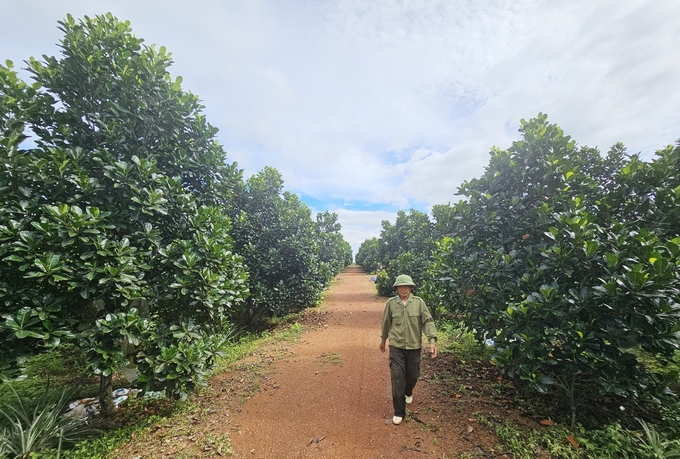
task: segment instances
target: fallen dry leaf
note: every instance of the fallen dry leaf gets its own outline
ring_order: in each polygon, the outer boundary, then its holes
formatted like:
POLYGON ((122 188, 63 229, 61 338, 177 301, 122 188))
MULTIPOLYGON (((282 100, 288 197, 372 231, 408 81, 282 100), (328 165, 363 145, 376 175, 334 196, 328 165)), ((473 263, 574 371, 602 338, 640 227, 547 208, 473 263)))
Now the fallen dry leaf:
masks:
POLYGON ((554 425, 553 421, 552 421, 548 419, 544 419, 540 421, 541 426, 542 425, 548 426, 552 426, 554 425))

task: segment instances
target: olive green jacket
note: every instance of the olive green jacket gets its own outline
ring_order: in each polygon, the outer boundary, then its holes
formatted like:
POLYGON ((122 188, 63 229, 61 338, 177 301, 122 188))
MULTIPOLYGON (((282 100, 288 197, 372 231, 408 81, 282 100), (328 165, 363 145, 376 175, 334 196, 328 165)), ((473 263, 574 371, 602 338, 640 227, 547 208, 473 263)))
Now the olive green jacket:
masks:
POLYGON ((386 304, 383 315, 381 333, 382 345, 389 338, 391 346, 409 350, 422 348, 422 333, 424 332, 430 343, 436 343, 437 335, 434 321, 424 301, 419 297, 411 294, 404 306, 398 296, 390 298, 386 304))

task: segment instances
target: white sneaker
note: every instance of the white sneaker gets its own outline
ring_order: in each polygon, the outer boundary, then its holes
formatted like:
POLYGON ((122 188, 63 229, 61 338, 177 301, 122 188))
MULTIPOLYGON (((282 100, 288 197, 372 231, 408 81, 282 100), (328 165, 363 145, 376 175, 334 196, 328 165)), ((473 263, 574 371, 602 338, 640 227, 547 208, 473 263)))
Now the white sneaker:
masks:
POLYGON ((394 425, 398 425, 402 422, 403 418, 399 416, 393 416, 393 418, 392 420, 394 425))
POLYGON ((411 404, 413 401, 413 396, 405 396, 405 400, 406 404, 411 404))

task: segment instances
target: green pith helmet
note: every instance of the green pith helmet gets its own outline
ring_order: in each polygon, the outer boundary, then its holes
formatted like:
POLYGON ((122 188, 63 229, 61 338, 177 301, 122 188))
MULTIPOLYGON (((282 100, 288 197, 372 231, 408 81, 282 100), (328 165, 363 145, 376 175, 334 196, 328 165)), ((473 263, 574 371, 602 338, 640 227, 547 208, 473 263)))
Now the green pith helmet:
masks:
POLYGON ((416 286, 410 276, 402 274, 396 277, 393 287, 404 286, 409 286, 414 287, 416 286))

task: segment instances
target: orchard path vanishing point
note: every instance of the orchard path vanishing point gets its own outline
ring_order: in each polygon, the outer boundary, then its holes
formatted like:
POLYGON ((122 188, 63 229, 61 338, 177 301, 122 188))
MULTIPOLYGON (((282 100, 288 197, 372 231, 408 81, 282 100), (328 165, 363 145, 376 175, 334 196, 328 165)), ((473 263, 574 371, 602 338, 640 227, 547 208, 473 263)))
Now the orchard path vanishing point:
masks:
POLYGON ((136 434, 116 451, 112 457, 130 459, 196 458, 229 456, 229 441, 235 457, 240 459, 295 458, 351 459, 378 458, 509 458, 510 454, 499 449, 497 437, 477 420, 482 415, 490 419, 522 418, 503 400, 497 400, 497 391, 489 382, 495 383, 498 376, 492 366, 474 370, 451 354, 442 354, 434 360, 423 354, 420 380, 414 391, 414 399, 402 424, 392 425, 391 388, 387 354, 379 351, 381 317, 386 299, 377 296, 375 286, 358 266, 350 266, 336 278, 320 306, 304 313, 299 319, 306 331, 298 341, 276 341, 210 379, 208 387, 192 397, 193 410, 187 414, 179 414, 160 422, 145 432, 136 434))

